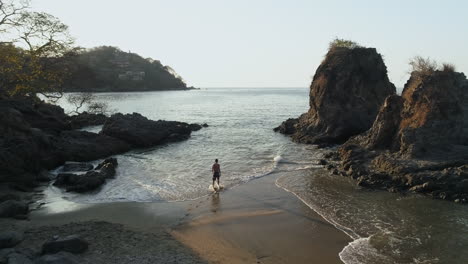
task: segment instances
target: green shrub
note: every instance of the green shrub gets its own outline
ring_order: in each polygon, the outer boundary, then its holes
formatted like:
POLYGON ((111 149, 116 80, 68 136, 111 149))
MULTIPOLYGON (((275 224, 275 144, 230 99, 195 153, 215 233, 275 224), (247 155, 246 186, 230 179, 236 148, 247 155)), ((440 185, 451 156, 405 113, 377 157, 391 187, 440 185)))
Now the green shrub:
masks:
POLYGON ((331 50, 337 48, 346 48, 351 49, 363 47, 361 46, 355 42, 354 41, 337 38, 334 39, 334 40, 330 42, 329 46, 329 50, 331 50))

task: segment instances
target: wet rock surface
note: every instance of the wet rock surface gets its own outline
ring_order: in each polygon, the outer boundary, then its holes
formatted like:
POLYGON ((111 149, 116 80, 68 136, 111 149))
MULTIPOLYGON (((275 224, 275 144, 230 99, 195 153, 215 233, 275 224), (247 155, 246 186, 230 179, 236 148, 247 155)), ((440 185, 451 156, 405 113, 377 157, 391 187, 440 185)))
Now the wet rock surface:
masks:
POLYGON ((96 170, 89 171, 84 174, 62 173, 58 174, 56 179, 54 185, 65 189, 66 191, 77 192, 81 193, 95 190, 105 184, 107 179, 115 178, 114 177, 116 173, 117 161, 115 158, 111 158, 105 160, 96 167, 96 170))
POLYGON ((329 51, 324 60, 316 71, 310 89, 309 111, 298 118, 289 119, 274 130, 291 136, 294 141, 323 146, 342 143, 351 137, 367 130, 371 127, 379 109, 387 96, 395 94, 396 90, 394 86, 387 77, 387 70, 380 54, 373 48, 334 48, 329 51))

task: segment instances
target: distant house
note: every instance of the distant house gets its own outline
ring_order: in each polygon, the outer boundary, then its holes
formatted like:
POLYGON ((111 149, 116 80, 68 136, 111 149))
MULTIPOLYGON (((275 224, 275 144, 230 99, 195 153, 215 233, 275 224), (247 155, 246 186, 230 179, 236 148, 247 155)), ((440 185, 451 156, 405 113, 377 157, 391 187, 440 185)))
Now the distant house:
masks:
POLYGON ((140 81, 144 80, 145 74, 145 72, 143 71, 127 71, 124 73, 120 73, 118 76, 119 79, 122 80, 140 81))

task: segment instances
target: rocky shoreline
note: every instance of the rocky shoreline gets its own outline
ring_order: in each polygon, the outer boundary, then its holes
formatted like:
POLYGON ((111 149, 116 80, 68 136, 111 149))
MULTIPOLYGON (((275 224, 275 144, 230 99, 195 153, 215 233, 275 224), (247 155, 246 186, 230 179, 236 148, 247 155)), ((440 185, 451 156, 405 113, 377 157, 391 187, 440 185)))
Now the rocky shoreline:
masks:
POLYGON ((13 224, 1 223, 12 231, 0 231, 0 263, 46 264, 65 263, 73 264, 84 263, 114 263, 119 264, 140 263, 205 263, 198 256, 171 237, 169 233, 161 229, 152 230, 148 232, 143 232, 130 229, 120 224, 98 221, 87 221, 83 222, 75 222, 61 225, 30 227, 13 224))
POLYGON ((339 144, 336 151, 331 151, 323 162, 332 174, 351 177, 357 181, 360 186, 402 193, 421 193, 434 198, 464 203, 468 203, 468 80, 463 73, 455 72, 453 67, 413 71, 403 90, 402 95, 396 95, 394 86, 388 80, 386 68, 380 55, 373 49, 359 47, 355 48, 332 48, 317 70, 310 88, 310 110, 297 119, 289 119, 274 130, 291 136, 294 141, 327 147, 339 144))
MULTIPOLYGON (((56 178, 47 171, 70 162, 86 162, 105 158, 139 148, 145 148, 188 139, 192 132, 208 126, 172 121, 156 121, 150 120, 137 113, 129 114, 115 114, 110 117, 86 113, 75 116, 69 116, 65 114, 63 109, 58 106, 46 103, 36 98, 27 97, 17 98, 10 98, 0 97, 0 104, 0 158, 0 183, 2 187, 2 193, 0 197, 0 217, 11 217, 21 219, 26 219, 34 188, 55 180, 56 185, 64 188, 68 191, 83 192, 95 190, 105 183, 106 179, 114 177, 118 161, 114 159, 107 159, 97 169, 71 170, 60 175, 56 178), (78 130, 83 127, 103 124, 103 130, 99 133, 94 133, 78 130), (85 173, 75 173, 80 171, 85 173)), ((91 166, 85 163, 82 167, 91 166)))

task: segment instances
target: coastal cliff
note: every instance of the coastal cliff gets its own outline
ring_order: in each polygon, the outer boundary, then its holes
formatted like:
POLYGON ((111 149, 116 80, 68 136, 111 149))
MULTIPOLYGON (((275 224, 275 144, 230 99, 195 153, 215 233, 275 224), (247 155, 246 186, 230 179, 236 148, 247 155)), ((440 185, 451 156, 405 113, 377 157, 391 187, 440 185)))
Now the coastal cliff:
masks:
POLYGON ((351 137, 365 131, 370 128, 380 107, 387 96, 395 94, 396 90, 394 86, 388 79, 386 67, 380 54, 373 48, 366 48, 358 46, 346 47, 332 46, 323 61, 317 69, 310 87, 310 108, 308 112, 295 119, 289 119, 274 130, 291 136, 294 141, 304 143, 326 146, 332 144, 341 144, 351 137))
POLYGON ((407 191, 427 194, 432 197, 460 202, 468 202, 468 81, 465 75, 451 70, 436 70, 426 74, 413 72, 405 86, 401 96, 393 95, 387 98, 381 108, 372 126, 368 131, 349 140, 341 146, 335 155, 335 159, 339 161, 335 170, 334 165, 328 166, 335 173, 355 178, 361 186, 385 189, 394 192, 403 192, 407 191))

